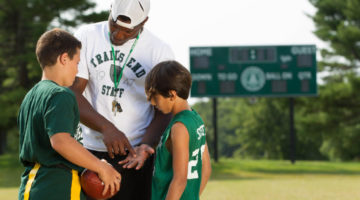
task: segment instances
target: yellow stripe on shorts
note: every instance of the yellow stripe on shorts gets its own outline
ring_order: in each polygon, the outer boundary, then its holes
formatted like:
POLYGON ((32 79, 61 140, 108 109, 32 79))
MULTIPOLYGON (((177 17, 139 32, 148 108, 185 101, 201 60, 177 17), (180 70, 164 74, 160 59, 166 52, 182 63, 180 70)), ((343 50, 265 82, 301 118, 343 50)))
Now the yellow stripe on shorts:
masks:
POLYGON ((69 200, 80 200, 80 196, 81 188, 78 172, 77 170, 72 169, 72 176, 71 193, 71 199, 69 200))
POLYGON ((29 196, 32 184, 38 171, 40 167, 40 164, 39 163, 35 163, 34 167, 33 167, 28 176, 28 180, 25 187, 24 198, 24 200, 29 200, 29 196))

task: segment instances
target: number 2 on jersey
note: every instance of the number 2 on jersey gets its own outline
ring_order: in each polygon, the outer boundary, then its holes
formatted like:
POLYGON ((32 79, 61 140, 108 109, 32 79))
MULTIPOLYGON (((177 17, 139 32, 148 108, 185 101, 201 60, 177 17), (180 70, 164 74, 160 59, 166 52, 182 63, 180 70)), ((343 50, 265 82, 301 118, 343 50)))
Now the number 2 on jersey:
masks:
POLYGON ((192 152, 191 158, 188 164, 188 174, 187 179, 197 179, 199 178, 198 171, 196 169, 194 170, 191 168, 196 167, 197 164, 199 159, 199 153, 201 153, 201 159, 203 154, 203 153, 205 149, 205 145, 202 145, 200 148, 196 149, 192 152))

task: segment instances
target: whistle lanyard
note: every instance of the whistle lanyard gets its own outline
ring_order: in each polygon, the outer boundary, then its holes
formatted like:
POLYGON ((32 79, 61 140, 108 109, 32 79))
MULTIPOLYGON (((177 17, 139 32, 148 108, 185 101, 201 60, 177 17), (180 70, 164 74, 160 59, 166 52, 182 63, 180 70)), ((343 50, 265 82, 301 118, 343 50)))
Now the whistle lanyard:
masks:
POLYGON ((128 60, 132 52, 135 47, 140 35, 140 30, 131 48, 121 69, 119 77, 117 77, 117 72, 115 62, 116 61, 114 48, 111 42, 111 38, 110 40, 111 35, 109 31, 109 39, 111 47, 113 57, 114 67, 114 85, 115 89, 116 89, 122 77, 123 73, 123 71, 128 60))

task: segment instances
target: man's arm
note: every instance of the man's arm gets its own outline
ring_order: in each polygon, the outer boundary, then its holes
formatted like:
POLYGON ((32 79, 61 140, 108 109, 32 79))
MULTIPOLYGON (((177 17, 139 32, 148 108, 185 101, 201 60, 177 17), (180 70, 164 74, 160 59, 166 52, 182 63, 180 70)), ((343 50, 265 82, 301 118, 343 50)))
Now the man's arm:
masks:
POLYGON ((119 154, 126 155, 125 147, 133 156, 135 156, 135 152, 132 147, 124 133, 120 131, 109 121, 101 115, 96 111, 82 94, 86 87, 88 80, 82 78, 76 77, 76 78, 73 84, 70 88, 75 94, 78 104, 80 115, 80 121, 84 124, 90 128, 99 132, 103 134, 103 140, 108 152, 110 157, 114 158, 114 153, 119 154))
POLYGON ((202 176, 201 180, 200 191, 199 195, 201 195, 210 177, 211 173, 211 166, 210 157, 207 144, 205 144, 205 149, 203 153, 202 160, 202 176))

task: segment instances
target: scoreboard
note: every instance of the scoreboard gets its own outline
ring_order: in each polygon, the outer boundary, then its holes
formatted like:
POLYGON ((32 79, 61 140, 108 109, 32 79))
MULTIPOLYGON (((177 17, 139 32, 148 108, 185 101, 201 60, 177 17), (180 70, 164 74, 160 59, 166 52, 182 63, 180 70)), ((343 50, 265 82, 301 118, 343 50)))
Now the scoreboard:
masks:
POLYGON ((208 97, 241 96, 266 96, 283 97, 306 96, 313 96, 317 95, 316 71, 317 73, 316 50, 316 45, 281 45, 279 46, 241 46, 219 47, 190 47, 190 70, 193 82, 191 92, 191 97, 208 97))

